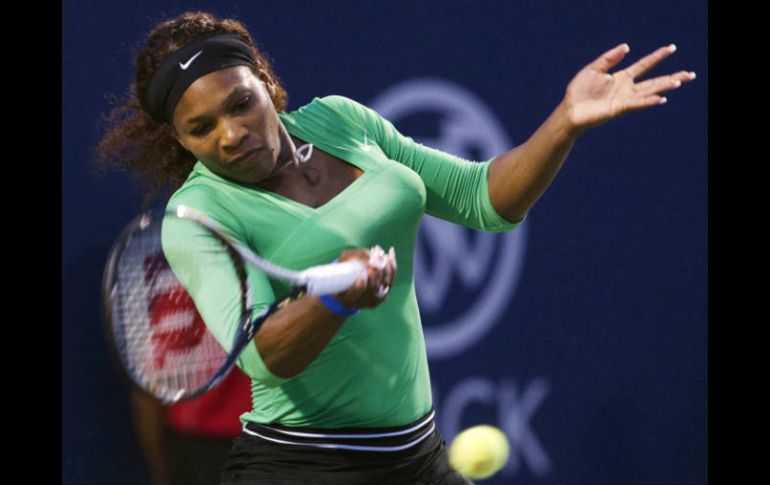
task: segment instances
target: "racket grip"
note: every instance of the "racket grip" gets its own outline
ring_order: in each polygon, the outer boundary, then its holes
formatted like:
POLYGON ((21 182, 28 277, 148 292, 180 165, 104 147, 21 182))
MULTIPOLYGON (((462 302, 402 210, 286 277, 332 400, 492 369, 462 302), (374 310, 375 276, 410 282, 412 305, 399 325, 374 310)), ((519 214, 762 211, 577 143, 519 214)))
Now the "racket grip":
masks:
POLYGON ((340 263, 334 263, 316 266, 306 269, 302 273, 306 280, 307 293, 313 295, 317 295, 337 293, 346 290, 352 286, 362 273, 365 273, 365 265, 358 261, 348 261, 340 263))

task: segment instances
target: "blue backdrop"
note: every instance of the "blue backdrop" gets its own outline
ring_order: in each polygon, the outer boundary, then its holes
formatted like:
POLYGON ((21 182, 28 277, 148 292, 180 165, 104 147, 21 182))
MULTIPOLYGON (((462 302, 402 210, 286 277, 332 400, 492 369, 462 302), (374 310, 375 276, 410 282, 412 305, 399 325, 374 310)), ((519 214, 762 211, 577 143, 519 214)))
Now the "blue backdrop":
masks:
POLYGON ((427 335, 438 420, 449 441, 460 429, 482 422, 502 427, 511 441, 512 458, 504 470, 484 483, 705 483, 707 476, 707 12, 705 0, 485 2, 309 2, 265 0, 257 2, 199 2, 163 1, 63 2, 62 175, 62 476, 65 483, 144 483, 148 477, 129 423, 127 393, 106 350, 99 310, 99 283, 108 248, 121 227, 140 209, 140 187, 126 174, 99 174, 90 163, 108 93, 123 94, 132 77, 132 54, 153 22, 191 8, 241 19, 269 55, 290 96, 290 110, 322 95, 341 94, 371 106, 393 121, 401 131, 425 143, 474 159, 486 159, 525 141, 560 101, 567 83, 586 64, 619 42, 628 42, 632 50, 621 67, 660 46, 675 42, 679 51, 652 72, 652 76, 681 69, 696 70, 699 79, 668 95, 668 104, 625 116, 584 134, 560 173, 519 230, 500 235, 481 234, 426 217, 416 254, 418 291, 427 335))

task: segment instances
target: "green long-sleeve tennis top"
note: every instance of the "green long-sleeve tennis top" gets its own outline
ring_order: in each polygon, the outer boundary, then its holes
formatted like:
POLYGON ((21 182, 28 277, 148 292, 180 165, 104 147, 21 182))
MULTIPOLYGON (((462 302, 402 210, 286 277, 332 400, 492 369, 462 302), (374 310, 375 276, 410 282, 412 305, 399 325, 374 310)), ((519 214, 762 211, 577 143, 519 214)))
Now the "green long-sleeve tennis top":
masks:
MULTIPOLYGON (((361 169, 365 173, 328 202, 316 209, 266 190, 236 183, 218 176, 198 161, 183 186, 174 193, 168 203, 169 209, 184 204, 206 213, 256 253, 284 267, 298 269, 335 260, 344 249, 378 246, 397 250, 398 273, 386 300, 375 309, 363 309, 347 320, 317 358, 303 371, 290 379, 276 376, 266 367, 253 340, 238 359, 238 364, 252 380, 252 410, 241 417, 241 421, 322 428, 399 426, 415 421, 430 411, 432 400, 427 355, 413 279, 413 253, 421 217, 426 213, 471 228, 493 232, 507 231, 522 223, 505 221, 492 207, 488 192, 487 177, 490 161, 475 163, 422 145, 400 134, 393 125, 374 111, 350 99, 337 95, 318 98, 295 111, 278 114, 289 133, 361 169)), ((218 275, 217 255, 203 250, 195 262, 202 269, 194 280, 182 282, 191 294, 202 317, 220 343, 231 343, 240 310, 239 288, 218 275)), ((251 267, 248 274, 255 311, 262 309, 289 290, 286 283, 270 279, 251 267)))

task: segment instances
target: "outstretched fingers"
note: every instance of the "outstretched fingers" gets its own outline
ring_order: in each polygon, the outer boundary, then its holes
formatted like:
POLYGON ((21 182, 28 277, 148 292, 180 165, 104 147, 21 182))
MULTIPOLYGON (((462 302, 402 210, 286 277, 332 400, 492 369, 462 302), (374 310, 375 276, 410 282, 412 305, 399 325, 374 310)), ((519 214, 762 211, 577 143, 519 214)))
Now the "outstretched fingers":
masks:
POLYGON ((632 79, 635 79, 645 73, 654 68, 658 64, 676 51, 675 43, 658 49, 642 58, 621 72, 627 75, 632 79))
POLYGON ((670 75, 661 76, 638 83, 635 87, 636 93, 640 96, 646 96, 654 94, 658 94, 667 91, 678 88, 684 83, 694 80, 696 76, 694 72, 680 71, 680 72, 670 75))
POLYGON ((601 72, 606 73, 621 61, 630 50, 628 43, 623 43, 605 52, 590 64, 589 67, 601 72))
POLYGON ((667 98, 656 94, 640 97, 639 97, 625 101, 622 111, 625 112, 630 112, 650 107, 656 105, 667 103, 667 98))

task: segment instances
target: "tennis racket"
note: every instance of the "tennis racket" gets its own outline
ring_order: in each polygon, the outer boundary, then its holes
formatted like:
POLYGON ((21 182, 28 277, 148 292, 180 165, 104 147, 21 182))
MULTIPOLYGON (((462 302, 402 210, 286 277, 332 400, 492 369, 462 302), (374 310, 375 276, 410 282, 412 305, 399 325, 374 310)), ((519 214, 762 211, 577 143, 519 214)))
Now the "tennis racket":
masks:
POLYGON ((133 384, 167 404, 196 397, 217 385, 234 366, 240 354, 269 316, 290 302, 307 294, 316 295, 341 292, 349 288, 366 269, 358 260, 316 266, 300 271, 284 268, 258 256, 246 246, 232 237, 215 221, 202 213, 186 206, 179 206, 173 211, 150 211, 135 218, 121 233, 112 247, 104 272, 102 292, 108 339, 122 369, 133 384), (218 323, 215 328, 235 328, 234 336, 211 332, 186 288, 206 286, 214 269, 216 274, 216 285, 206 291, 220 292, 230 304, 225 311, 208 317, 228 319, 218 323), (290 283, 291 291, 254 315, 247 266, 251 265, 269 276, 290 283))

